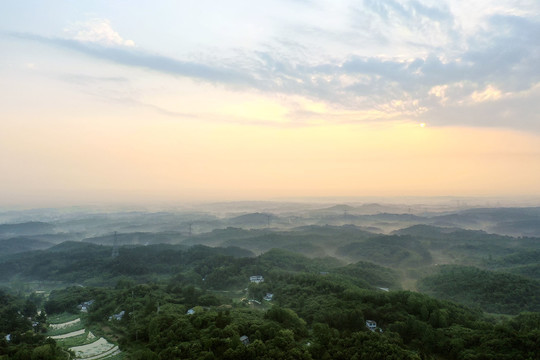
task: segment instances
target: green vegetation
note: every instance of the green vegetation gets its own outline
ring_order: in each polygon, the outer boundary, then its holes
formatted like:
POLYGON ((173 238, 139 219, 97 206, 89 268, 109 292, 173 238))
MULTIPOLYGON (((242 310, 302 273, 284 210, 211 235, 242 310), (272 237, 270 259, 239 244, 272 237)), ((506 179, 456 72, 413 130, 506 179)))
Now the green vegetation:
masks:
POLYGON ((307 226, 295 228, 289 231, 279 231, 266 229, 248 230, 230 227, 225 229, 218 229, 206 234, 202 234, 185 240, 183 244, 201 244, 213 246, 235 246, 250 250, 256 253, 266 252, 272 249, 282 249, 299 253, 311 257, 323 257, 335 250, 336 246, 342 245, 354 241, 363 240, 377 235, 366 231, 354 226, 330 226, 307 226))
POLYGON ((22 223, 12 224, 0 224, 0 237, 8 237, 30 235, 41 234, 45 234, 54 232, 55 226, 49 223, 34 221, 22 223))
MULTIPOLYGON (((178 268, 179 272, 167 280, 140 285, 126 276, 119 280, 115 287, 71 287, 53 291, 45 305, 50 318, 57 320, 73 320, 65 311, 80 315, 77 305, 85 301, 95 300, 84 319, 85 326, 96 334, 117 341, 123 353, 131 359, 209 358, 215 359, 261 358, 266 359, 340 359, 363 358, 428 359, 526 359, 536 357, 539 313, 524 313, 514 318, 495 320, 475 310, 408 291, 386 292, 374 289, 374 285, 395 285, 396 273, 392 270, 365 261, 341 267, 333 260, 311 259, 281 250, 273 250, 257 258, 239 258, 217 254, 204 247, 196 247, 190 255, 190 263, 178 268), (249 285, 249 275, 262 274, 265 282, 249 285), (366 328, 365 320, 376 320, 379 331, 371 332, 366 328), (266 293, 273 293, 273 301, 262 300, 266 293), (124 315, 118 320, 108 318, 123 311, 124 315), (195 312, 191 315, 187 313, 190 308, 195 312)), ((84 335, 57 342, 65 347, 87 343, 84 335)))
POLYGON ((540 282, 512 274, 482 270, 474 267, 454 266, 440 266, 437 274, 422 279, 420 283, 420 289, 437 297, 448 299, 472 306, 478 306, 489 312, 497 313, 516 314, 521 311, 540 311, 540 282))
POLYGON ((25 252, 33 250, 39 250, 48 248, 54 245, 48 242, 30 238, 24 237, 9 238, 11 239, 0 240, 0 256, 6 258, 11 255, 18 253, 25 252))
POLYGON ((152 280, 161 275, 170 275, 179 271, 184 264, 191 266, 209 257, 250 256, 254 254, 246 250, 233 247, 225 248, 210 248, 202 246, 197 246, 187 249, 183 246, 175 245, 156 245, 133 247, 122 247, 119 256, 115 258, 111 257, 112 248, 93 244, 77 242, 66 242, 43 251, 31 252, 18 255, 0 263, 0 280, 7 281, 12 279, 16 274, 19 278, 26 279, 52 280, 78 284, 84 283, 105 284, 113 284, 123 276, 129 276, 143 282, 152 280))
POLYGON ((336 273, 349 276, 363 280, 374 286, 396 289, 400 287, 399 282, 399 275, 395 270, 364 261, 361 261, 354 264, 351 264, 335 270, 336 273))
POLYGON ((509 255, 497 258, 492 257, 485 260, 483 264, 487 268, 514 273, 520 275, 534 279, 540 280, 540 266, 539 262, 540 256, 540 250, 537 249, 533 250, 519 250, 509 255))
POLYGON ((338 254, 353 260, 368 260, 385 266, 398 267, 414 267, 431 264, 432 260, 430 252, 421 242, 410 236, 382 236, 346 245, 338 249, 338 254))
POLYGON ((74 320, 80 317, 81 316, 77 313, 63 312, 65 313, 53 313, 48 316, 47 322, 50 324, 57 324, 66 322, 74 320))
MULTIPOLYGON (((371 233, 360 227, 323 225, 329 219, 337 225, 349 220, 385 228, 422 221, 429 223, 475 223, 507 212, 476 211, 471 219, 461 214, 436 216, 431 219, 408 214, 357 215, 354 207, 340 206, 313 212, 320 217, 320 224, 277 230, 268 227, 268 223, 283 224, 301 220, 258 213, 236 216, 227 220, 208 217, 196 224, 202 227, 217 223, 236 225, 252 224, 259 229, 224 228, 192 236, 172 225, 161 230, 142 214, 121 214, 69 221, 55 226, 78 229, 82 226, 124 226, 126 232, 118 235, 119 254, 113 258, 111 245, 113 234, 96 231, 83 242, 68 241, 43 250, 23 251, 27 248, 44 245, 33 240, 48 236, 43 234, 24 235, 20 242, 5 243, 21 252, 0 259, 0 281, 13 285, 11 290, 0 292, 0 359, 67 359, 66 349, 101 341, 108 359, 409 359, 539 359, 538 342, 540 323, 539 243, 537 238, 503 236, 452 227, 417 225, 386 235, 371 233), (67 327, 46 327, 45 322, 53 325, 79 319, 67 327), (249 282, 253 274, 265 277, 261 283, 249 282), (87 314, 80 311, 81 303, 91 301, 87 314), (375 332, 366 327, 366 320, 376 321, 375 332), (125 218, 138 218, 141 223, 133 226, 125 218), (74 335, 53 341, 45 336, 74 335), (144 225, 156 229, 156 233, 144 232, 144 225), (426 294, 400 290, 418 288, 426 294)), ((150 215, 159 224, 172 220, 169 213, 150 215)), ((18 231, 34 232, 34 225, 24 225, 18 231)), ((76 236, 71 233, 53 235, 55 239, 76 236)), ((185 216, 183 226, 197 220, 185 216)), ((50 231, 52 224, 42 228, 50 231)))
POLYGON ((66 355, 54 340, 46 338, 44 334, 46 327, 46 317, 44 313, 38 315, 37 311, 37 307, 40 302, 39 297, 33 296, 26 297, 16 294, 9 294, 6 290, 0 289, 0 359, 16 359, 27 360, 41 359, 46 360, 67 359, 66 355))

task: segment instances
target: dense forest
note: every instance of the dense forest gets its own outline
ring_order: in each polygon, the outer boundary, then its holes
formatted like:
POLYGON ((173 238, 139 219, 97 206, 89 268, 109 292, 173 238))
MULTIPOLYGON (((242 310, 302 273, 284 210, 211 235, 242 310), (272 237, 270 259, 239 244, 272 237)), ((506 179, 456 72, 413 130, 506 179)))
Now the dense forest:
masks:
POLYGON ((439 272, 434 275, 422 279, 420 283, 420 289, 436 296, 463 303, 472 306, 477 306, 489 312, 497 313, 516 314, 522 311, 531 311, 540 312, 540 282, 517 275, 508 273, 486 271, 474 267, 454 266, 441 266, 439 272))
MULTIPOLYGON (((128 274, 130 270, 139 275, 137 267, 128 267, 114 286, 76 286, 51 291, 47 300, 25 299, 2 293, 2 332, 4 338, 9 328, 13 337, 10 343, 3 339, 2 352, 12 358, 36 358, 34 352, 46 352, 49 359, 62 358, 55 342, 40 335, 41 331, 31 331, 31 320, 37 319, 38 305, 48 314, 80 313, 80 304, 94 300, 87 313, 81 314, 87 327, 109 332, 130 359, 215 359, 261 358, 266 359, 338 359, 361 358, 421 359, 432 358, 463 359, 538 359, 539 313, 523 313, 504 321, 475 310, 410 291, 388 291, 377 289, 378 285, 395 285, 397 275, 393 270, 365 262, 342 266, 329 259, 311 259, 282 250, 274 250, 257 257, 243 257, 224 254, 224 250, 198 246, 176 252, 166 248, 153 252, 151 247, 138 247, 146 251, 132 253, 126 248, 128 262, 132 262, 139 256, 148 260, 163 259, 167 253, 179 264, 172 272, 169 279, 155 280, 149 283, 135 281, 128 274), (250 283, 249 279, 255 273, 265 277, 262 283, 250 283), (374 332, 365 326, 367 320, 375 321, 377 326, 374 332), (123 311, 125 315, 120 319, 109 320, 111 316, 123 311), (263 300, 269 292, 273 295, 271 300, 263 300)), ((474 270, 466 268, 453 270, 465 272, 474 270)), ((119 264, 124 263, 118 255, 119 264)))
POLYGON ((16 294, 11 294, 3 289, 0 289, 0 336, 0 359, 30 360, 39 359, 67 359, 65 351, 60 347, 56 343, 53 339, 48 338, 45 334, 47 325, 45 312, 41 311, 38 314, 38 307, 43 306, 43 298, 34 294, 27 297, 16 294))

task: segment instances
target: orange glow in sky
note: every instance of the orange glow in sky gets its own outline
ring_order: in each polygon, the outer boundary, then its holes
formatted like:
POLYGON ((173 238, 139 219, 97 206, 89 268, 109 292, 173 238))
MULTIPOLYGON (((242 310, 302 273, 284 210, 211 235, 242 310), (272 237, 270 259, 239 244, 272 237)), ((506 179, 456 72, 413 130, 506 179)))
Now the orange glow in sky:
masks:
POLYGON ((398 7, 377 5, 373 2, 276 1, 261 9, 239 0, 225 3, 171 2, 158 7, 149 2, 136 2, 128 7, 111 1, 78 2, 61 0, 53 3, 35 1, 1 2, 0 115, 0 203, 4 205, 163 200, 259 200, 290 197, 330 196, 540 196, 540 52, 538 43, 522 40, 534 38, 533 29, 540 29, 538 1, 521 4, 518 10, 513 0, 499 0, 496 7, 449 0, 420 5, 416 2, 400 2, 398 7), (516 56, 493 56, 511 49, 516 56))

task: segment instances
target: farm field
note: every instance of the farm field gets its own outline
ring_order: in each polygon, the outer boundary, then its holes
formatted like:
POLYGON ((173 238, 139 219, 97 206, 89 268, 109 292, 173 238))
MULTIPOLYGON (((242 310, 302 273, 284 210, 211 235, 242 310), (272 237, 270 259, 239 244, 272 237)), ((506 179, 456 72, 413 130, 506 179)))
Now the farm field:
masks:
POLYGON ((74 315, 70 314, 62 314, 51 318, 56 323, 50 323, 47 335, 52 339, 56 340, 62 348, 75 354, 75 360, 82 360, 121 359, 123 356, 118 346, 110 342, 102 336, 98 338, 89 330, 85 329, 80 317, 73 319, 74 315), (60 320, 67 320, 63 322, 57 322, 60 320))

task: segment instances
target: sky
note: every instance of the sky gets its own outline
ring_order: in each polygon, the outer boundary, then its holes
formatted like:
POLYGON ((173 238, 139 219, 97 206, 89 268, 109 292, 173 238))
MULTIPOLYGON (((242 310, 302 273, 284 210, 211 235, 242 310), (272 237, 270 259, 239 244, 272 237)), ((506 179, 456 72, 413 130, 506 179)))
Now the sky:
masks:
POLYGON ((44 1, 8 0, 0 2, 0 197, 2 205, 46 205, 155 200, 166 201, 263 200, 296 197, 375 196, 540 196, 540 3, 536 0, 382 0, 195 1, 59 0, 44 1))

